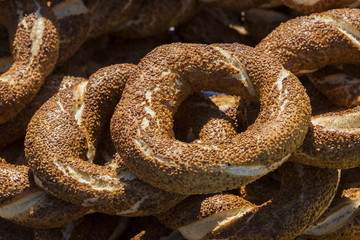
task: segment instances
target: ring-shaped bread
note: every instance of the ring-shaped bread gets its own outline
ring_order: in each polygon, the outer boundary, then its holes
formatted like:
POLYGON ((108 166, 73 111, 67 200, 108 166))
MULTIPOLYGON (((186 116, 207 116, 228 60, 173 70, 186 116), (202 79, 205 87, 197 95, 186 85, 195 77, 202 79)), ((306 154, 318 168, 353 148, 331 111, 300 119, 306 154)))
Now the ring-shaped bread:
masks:
POLYGON ((184 198, 184 196, 172 193, 165 192, 142 182, 122 164, 121 158, 108 167, 93 163, 97 152, 97 143, 119 100, 128 78, 137 67, 133 64, 119 64, 100 69, 86 80, 70 88, 61 90, 41 107, 36 113, 29 124, 25 140, 25 149, 26 157, 33 171, 36 184, 59 198, 77 205, 88 207, 93 210, 115 215, 136 216, 148 215, 161 212, 173 206, 184 198))
MULTIPOLYGON (((286 69, 298 76, 304 74, 311 73, 327 65, 353 64, 360 65, 360 20, 358 16, 360 15, 360 9, 335 9, 329 11, 296 18, 288 21, 282 24, 274 30, 256 46, 256 48, 271 56, 277 58, 284 67, 286 69)), ((360 85, 359 82, 352 87, 359 89, 360 85)), ((342 102, 347 102, 346 96, 342 102)))
POLYGON ((177 43, 158 47, 140 61, 137 72, 128 84, 112 118, 111 125, 112 139, 119 154, 123 157, 126 164, 140 179, 163 190, 186 194, 210 193, 236 188, 255 180, 280 166, 302 142, 307 130, 310 117, 310 103, 303 87, 295 76, 286 70, 275 60, 250 47, 239 44, 225 44, 203 45, 177 43), (244 132, 220 144, 194 143, 186 143, 175 140, 173 130, 173 117, 180 103, 193 92, 201 90, 223 92, 234 95, 245 95, 251 99, 260 101, 261 111, 255 123, 244 132))
POLYGON ((12 52, 14 63, 8 71, 0 75, 0 125, 11 119, 29 103, 33 99, 43 83, 46 76, 54 69, 58 55, 59 43, 57 31, 54 24, 55 20, 53 13, 46 5, 46 1, 40 0, 33 0, 29 1, 25 0, 19 1, 14 1, 9 0, 0 2, 0 24, 5 26, 9 32, 10 40, 13 47, 12 52))

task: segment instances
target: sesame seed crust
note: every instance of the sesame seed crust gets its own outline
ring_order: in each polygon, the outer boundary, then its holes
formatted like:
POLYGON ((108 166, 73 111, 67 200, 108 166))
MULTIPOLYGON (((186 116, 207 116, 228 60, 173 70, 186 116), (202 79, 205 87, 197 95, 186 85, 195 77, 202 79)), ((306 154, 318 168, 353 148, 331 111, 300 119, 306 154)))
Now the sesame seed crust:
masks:
POLYGON ((143 58, 138 66, 138 71, 133 75, 113 116, 111 123, 112 138, 116 148, 128 167, 142 180, 164 190, 185 194, 211 193, 235 188, 255 180, 278 166, 300 145, 307 130, 310 113, 310 103, 305 91, 296 77, 282 68, 280 64, 250 47, 238 44, 220 44, 210 45, 182 44, 161 45, 143 58), (188 144, 175 140, 172 131, 172 117, 180 103, 193 92, 201 90, 207 90, 247 96, 251 99, 260 101, 262 109, 256 122, 246 131, 235 136, 230 144, 226 143, 218 144, 194 143, 188 144))
POLYGON ((33 99, 43 83, 45 78, 54 68, 58 55, 58 50, 59 46, 57 30, 54 24, 54 17, 52 11, 46 6, 45 1, 35 1, 6 1, 0 2, 0 23, 6 26, 9 30, 10 39, 13 39, 12 45, 13 49, 12 53, 14 62, 11 68, 0 76, 0 91, 1 95, 0 108, 0 125, 14 117, 20 111, 33 99))
POLYGON ((173 206, 184 198, 184 196, 162 191, 139 181, 135 175, 127 170, 121 162, 121 158, 116 158, 117 166, 113 168, 99 165, 93 163, 96 154, 98 140, 118 101, 128 78, 136 70, 136 65, 126 64, 104 67, 92 75, 89 79, 78 84, 69 89, 63 89, 48 101, 39 109, 30 122, 25 139, 26 156, 37 180, 37 184, 59 198, 72 203, 88 207, 94 211, 98 211, 110 214, 130 216, 147 215, 163 211, 173 206))
POLYGON ((360 21, 358 17, 360 13, 360 9, 337 9, 329 11, 296 18, 288 21, 282 24, 274 30, 256 46, 256 48, 278 59, 286 69, 297 75, 315 71, 327 65, 334 64, 360 64, 360 21))

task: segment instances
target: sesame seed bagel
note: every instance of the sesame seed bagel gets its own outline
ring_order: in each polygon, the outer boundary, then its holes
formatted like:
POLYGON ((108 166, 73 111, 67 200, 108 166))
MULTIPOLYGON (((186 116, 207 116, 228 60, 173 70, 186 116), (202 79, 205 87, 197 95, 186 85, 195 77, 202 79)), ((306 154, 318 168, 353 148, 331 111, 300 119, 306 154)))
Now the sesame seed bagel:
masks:
POLYGON ((46 5, 46 1, 0 1, 0 24, 5 26, 8 30, 13 48, 12 53, 14 59, 14 63, 8 71, 0 75, 0 125, 11 119, 29 103, 33 99, 43 83, 45 78, 54 68, 58 55, 58 51, 59 45, 57 32, 53 22, 55 18, 52 12, 46 5))
POLYGON ((297 18, 288 21, 282 24, 274 30, 256 46, 256 48, 278 59, 286 69, 297 75, 313 72, 327 65, 334 64, 360 64, 360 20, 358 16, 360 15, 360 9, 336 9, 325 12, 297 18))
POLYGON ((236 188, 257 179, 281 165, 302 142, 307 130, 310 113, 310 103, 304 89, 296 77, 286 70, 275 60, 265 56, 253 48, 238 44, 199 45, 178 43, 158 47, 142 59, 138 66, 138 70, 124 92, 123 96, 116 109, 111 122, 112 138, 118 153, 123 157, 126 164, 140 179, 163 190, 186 194, 210 193, 236 188), (213 144, 199 143, 186 144, 175 139, 173 132, 173 117, 180 103, 193 92, 200 90, 216 91, 236 95, 243 95, 261 102, 262 109, 256 122, 246 131, 235 136, 230 143, 213 144))
POLYGON ((159 212, 171 207, 184 198, 184 196, 165 192, 140 182, 134 174, 128 171, 121 163, 121 159, 114 162, 108 166, 94 164, 97 150, 97 144, 104 128, 121 96, 124 87, 128 78, 136 69, 136 65, 122 64, 100 69, 87 80, 76 85, 71 88, 62 90, 43 105, 34 116, 29 124, 25 140, 26 156, 35 176, 35 182, 41 187, 59 198, 77 205, 89 207, 94 211, 98 211, 110 214, 131 216, 146 215, 159 212))
POLYGON ((346 169, 360 166, 360 106, 354 108, 336 112, 330 112, 311 117, 310 127, 303 144, 292 156, 292 160, 301 163, 314 166, 341 169, 346 169))
POLYGON ((258 205, 245 200, 237 196, 232 195, 196 196, 192 196, 185 200, 174 208, 158 217, 161 221, 169 227, 175 228, 187 239, 292 239, 301 233, 308 225, 319 217, 329 205, 335 195, 340 177, 340 170, 323 169, 291 163, 286 163, 279 168, 282 184, 279 192, 273 198, 266 202, 258 205))
POLYGON ((360 239, 360 233, 359 229, 360 215, 359 211, 360 199, 359 168, 348 170, 342 170, 342 177, 337 195, 325 213, 316 221, 307 228, 302 234, 302 236, 308 239, 345 240, 353 240, 360 239), (346 175, 356 175, 356 181, 350 177, 346 175))

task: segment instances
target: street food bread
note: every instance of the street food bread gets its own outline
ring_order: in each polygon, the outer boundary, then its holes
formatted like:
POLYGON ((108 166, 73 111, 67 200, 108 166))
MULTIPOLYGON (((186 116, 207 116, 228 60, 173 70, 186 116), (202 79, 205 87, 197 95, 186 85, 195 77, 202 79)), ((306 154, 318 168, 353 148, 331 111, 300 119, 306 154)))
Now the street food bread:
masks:
POLYGON ((137 66, 129 64, 119 64, 100 69, 87 80, 80 82, 71 88, 63 89, 43 105, 33 117, 28 127, 25 142, 26 157, 34 173, 35 182, 41 187, 59 198, 77 205, 88 207, 93 210, 115 215, 133 216, 146 215, 159 212, 171 207, 184 198, 184 196, 165 192, 140 182, 134 174, 121 164, 121 158, 112 162, 108 167, 94 163, 98 141, 120 97, 128 79, 133 73, 137 66))
POLYGON ((126 164, 141 180, 164 190, 185 194, 191 194, 215 192, 236 188, 257 179, 280 166, 301 143, 307 130, 310 117, 310 105, 309 100, 297 78, 272 59, 250 47, 238 44, 199 45, 178 43, 158 47, 140 61, 136 74, 128 84, 123 96, 116 109, 111 122, 112 139, 119 154, 123 157, 126 164), (243 95, 261 103, 262 107, 257 121, 244 132, 226 142, 219 144, 193 143, 189 144, 178 141, 174 138, 172 128, 172 117, 180 103, 193 92, 199 90, 211 90, 236 95, 243 95))

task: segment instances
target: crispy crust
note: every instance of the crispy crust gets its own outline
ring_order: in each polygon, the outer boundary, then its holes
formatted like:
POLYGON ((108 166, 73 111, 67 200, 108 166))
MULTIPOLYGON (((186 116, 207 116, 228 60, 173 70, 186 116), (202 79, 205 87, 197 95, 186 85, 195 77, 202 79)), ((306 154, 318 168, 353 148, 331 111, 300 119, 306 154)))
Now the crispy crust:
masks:
POLYGON ((188 44, 171 44, 158 47, 141 60, 138 66, 138 72, 132 77, 113 116, 111 124, 112 137, 116 148, 131 171, 138 175, 140 179, 164 190, 185 194, 207 193, 236 188, 259 178, 280 165, 302 142, 307 129, 310 116, 310 103, 304 89, 295 77, 274 60, 247 46, 236 44, 202 45, 188 44), (189 95, 196 90, 208 90, 237 95, 245 95, 252 99, 259 99, 263 107, 256 122, 244 132, 233 138, 231 143, 214 144, 198 143, 187 144, 174 139, 172 129, 172 117, 180 103, 189 95))
POLYGON ((58 55, 59 43, 58 36, 54 22, 55 17, 50 9, 46 6, 45 1, 38 1, 26 1, 18 2, 12 1, 0 2, 0 23, 6 26, 9 31, 10 38, 12 39, 14 63, 8 71, 0 76, 0 90, 1 94, 0 111, 0 125, 14 117, 20 111, 33 99, 43 83, 45 78, 54 68, 58 55))
POLYGON ((89 81, 82 82, 70 89, 65 89, 61 91, 42 106, 32 119, 29 125, 25 141, 27 159, 34 172, 37 184, 58 197, 75 204, 89 207, 94 210, 111 214, 131 216, 148 215, 163 211, 173 206, 184 198, 184 196, 159 190, 139 181, 136 176, 123 166, 121 158, 117 158, 115 167, 109 168, 91 163, 94 159, 98 140, 104 127, 111 115, 116 104, 119 100, 123 89, 128 78, 137 67, 129 64, 121 65, 115 65, 101 69, 90 77, 89 81))
POLYGON ((326 12, 303 17, 299 17, 288 21, 282 24, 273 31, 256 46, 257 49, 266 53, 278 59, 286 69, 297 75, 312 72, 325 66, 331 64, 360 64, 360 21, 358 17, 360 14, 360 9, 334 9, 326 12))

